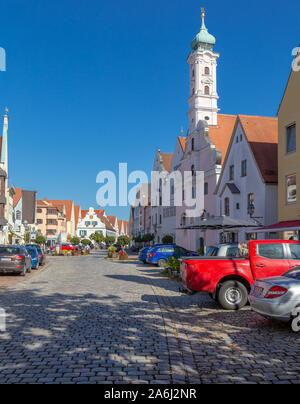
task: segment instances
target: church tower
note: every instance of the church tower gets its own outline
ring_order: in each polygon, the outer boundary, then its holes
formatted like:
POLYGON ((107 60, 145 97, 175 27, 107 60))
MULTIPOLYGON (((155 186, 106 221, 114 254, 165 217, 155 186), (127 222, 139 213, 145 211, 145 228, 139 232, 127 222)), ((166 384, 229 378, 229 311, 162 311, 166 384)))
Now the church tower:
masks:
POLYGON ((190 67, 190 96, 188 101, 189 105, 189 123, 190 131, 194 130, 200 120, 206 120, 209 126, 218 126, 218 119, 217 114, 219 110, 218 107, 217 80, 217 61, 220 55, 212 51, 217 39, 208 32, 205 23, 205 12, 202 8, 202 26, 199 32, 193 41, 191 46, 193 51, 188 58, 188 63, 190 67))
POLYGON ((0 164, 1 168, 8 174, 8 109, 6 108, 4 117, 3 118, 3 126, 2 143, 1 147, 0 164))

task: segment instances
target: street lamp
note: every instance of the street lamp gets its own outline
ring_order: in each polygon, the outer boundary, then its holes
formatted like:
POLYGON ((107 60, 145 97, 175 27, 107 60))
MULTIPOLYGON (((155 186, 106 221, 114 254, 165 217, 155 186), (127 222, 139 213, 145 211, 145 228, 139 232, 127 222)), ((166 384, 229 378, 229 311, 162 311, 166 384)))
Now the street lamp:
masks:
POLYGON ((26 245, 26 235, 29 231, 30 230, 30 226, 28 226, 28 221, 26 220, 25 219, 23 223, 25 232, 24 237, 24 242, 26 245))

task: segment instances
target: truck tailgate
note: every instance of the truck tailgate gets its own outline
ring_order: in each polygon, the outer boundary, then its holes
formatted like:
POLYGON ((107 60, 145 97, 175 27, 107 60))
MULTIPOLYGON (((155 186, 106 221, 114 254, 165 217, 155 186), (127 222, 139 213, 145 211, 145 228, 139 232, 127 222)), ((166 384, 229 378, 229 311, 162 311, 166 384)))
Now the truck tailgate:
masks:
POLYGON ((248 280, 252 284, 253 280, 249 260, 244 258, 235 258, 213 257, 215 258, 199 259, 193 259, 186 258, 181 261, 181 266, 180 268, 183 285, 190 290, 213 293, 215 290, 220 280, 225 277, 235 275, 242 276, 248 280))

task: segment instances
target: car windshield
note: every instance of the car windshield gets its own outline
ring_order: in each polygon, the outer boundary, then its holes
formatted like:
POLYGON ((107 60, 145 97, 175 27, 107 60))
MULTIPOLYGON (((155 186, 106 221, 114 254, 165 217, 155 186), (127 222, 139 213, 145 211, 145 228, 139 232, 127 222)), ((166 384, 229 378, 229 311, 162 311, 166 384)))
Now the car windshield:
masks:
POLYGON ((13 255, 20 254, 22 252, 20 248, 16 247, 0 247, 0 255, 13 255))
POLYGON ((35 254, 36 256, 37 252, 37 249, 32 247, 28 247, 26 248, 29 253, 31 254, 35 254))
POLYGON ((283 276, 287 278, 295 279, 300 280, 300 267, 296 267, 292 269, 285 273, 283 276))

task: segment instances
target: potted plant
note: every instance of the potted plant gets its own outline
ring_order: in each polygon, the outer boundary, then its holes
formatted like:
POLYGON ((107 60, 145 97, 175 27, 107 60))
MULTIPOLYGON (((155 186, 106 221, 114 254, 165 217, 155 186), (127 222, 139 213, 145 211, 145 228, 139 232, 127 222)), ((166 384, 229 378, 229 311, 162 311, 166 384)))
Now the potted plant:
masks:
POLYGON ((115 258, 117 257, 116 250, 117 252, 117 248, 113 246, 110 246, 108 249, 108 258, 113 259, 111 258, 115 258))
POLYGON ((124 260, 128 260, 128 256, 125 250, 121 250, 119 253, 119 260, 124 261, 124 260))

